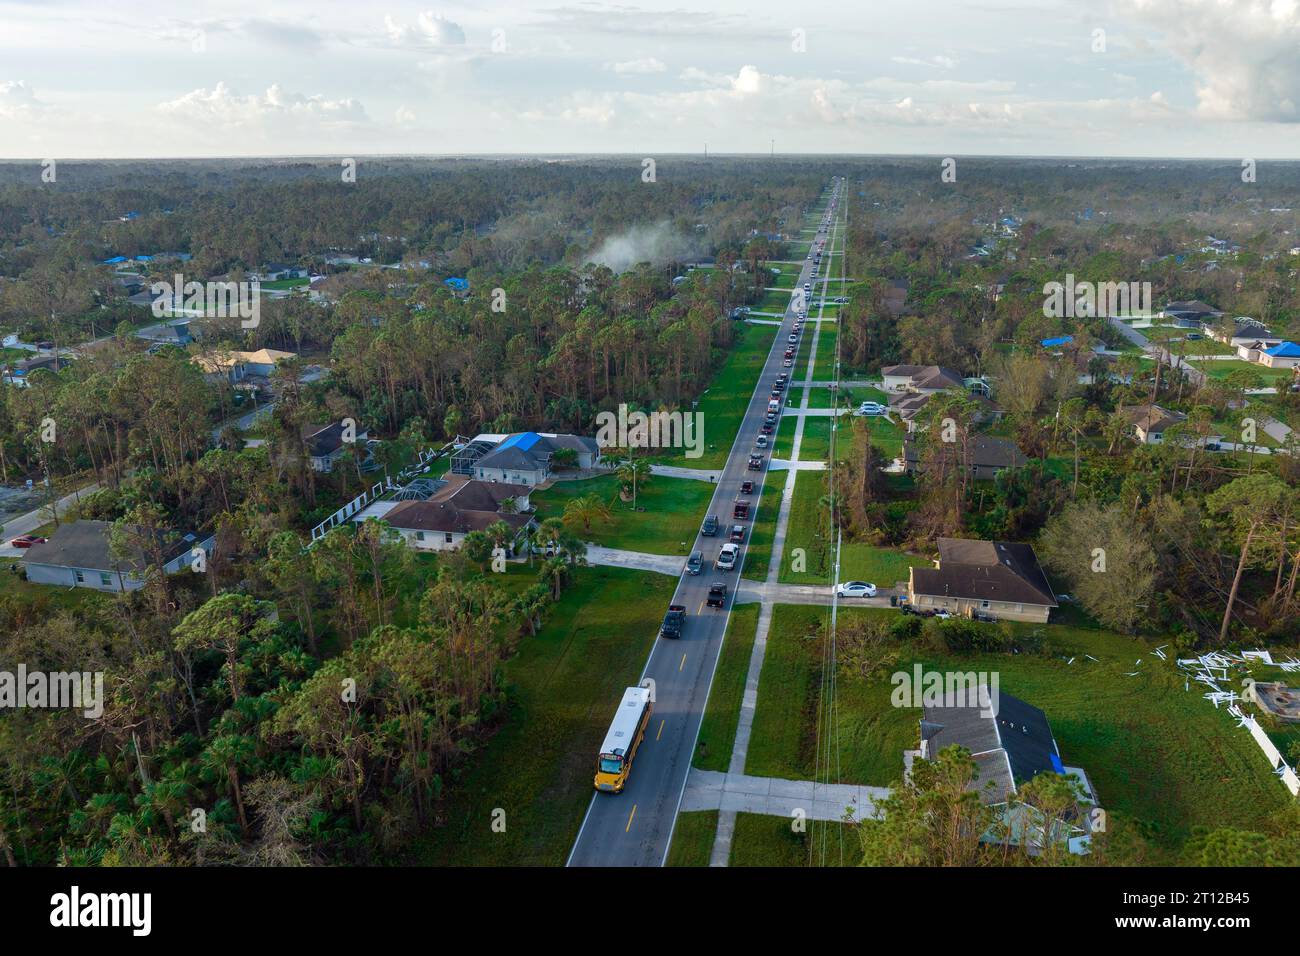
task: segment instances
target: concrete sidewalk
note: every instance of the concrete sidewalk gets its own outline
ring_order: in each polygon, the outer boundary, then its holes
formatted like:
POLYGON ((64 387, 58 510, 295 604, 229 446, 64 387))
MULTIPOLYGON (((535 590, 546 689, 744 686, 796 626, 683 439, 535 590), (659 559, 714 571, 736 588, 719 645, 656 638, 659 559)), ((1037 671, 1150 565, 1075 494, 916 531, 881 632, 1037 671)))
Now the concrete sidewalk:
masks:
MULTIPOLYGON (((723 813, 752 813, 793 819, 795 812, 801 809, 807 819, 838 821, 850 819, 855 822, 877 816, 876 803, 890 795, 890 788, 844 784, 829 784, 693 769, 690 773, 681 807, 682 812, 717 810, 723 813)), ((725 860, 720 863, 715 858, 710 865, 725 865, 725 860)))
POLYGON ((651 464, 651 474, 673 477, 712 482, 716 483, 721 472, 717 470, 696 469, 680 466, 672 466, 651 464))

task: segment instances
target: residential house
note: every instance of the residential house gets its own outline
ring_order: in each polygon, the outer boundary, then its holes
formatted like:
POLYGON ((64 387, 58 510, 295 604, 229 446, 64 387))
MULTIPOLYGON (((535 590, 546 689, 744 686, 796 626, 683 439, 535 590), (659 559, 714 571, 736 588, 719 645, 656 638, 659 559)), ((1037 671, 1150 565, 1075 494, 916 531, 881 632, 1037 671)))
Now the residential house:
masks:
POLYGON ((1078 807, 1057 832, 1047 833, 1047 822, 1038 811, 1013 801, 1022 786, 1043 772, 1074 777, 1081 789, 1081 805, 1095 805, 1096 797, 1090 781, 1082 768, 1066 767, 1044 711, 1000 689, 985 695, 990 706, 977 699, 978 693, 962 693, 955 689, 945 691, 940 702, 924 702, 920 730, 920 746, 914 756, 931 761, 945 748, 959 746, 971 753, 978 771, 970 786, 985 805, 1000 810, 998 822, 985 839, 991 842, 1026 845, 1031 853, 1049 843, 1066 842, 1071 853, 1089 852, 1091 828, 1078 807))
POLYGON ((943 390, 963 387, 964 379, 960 374, 950 369, 937 366, 894 365, 883 367, 881 371, 883 387, 886 392, 906 392, 924 394, 931 394, 943 390))
POLYGON ((354 520, 377 516, 400 534, 409 548, 419 551, 455 550, 462 546, 466 535, 473 531, 482 531, 499 521, 510 527, 515 542, 525 530, 535 525, 529 500, 530 486, 482 481, 451 474, 443 486, 426 499, 382 503, 393 506, 378 514, 373 506, 354 520))
POLYGON ((306 268, 286 263, 268 263, 259 270, 248 272, 249 281, 271 282, 289 279, 306 278, 310 274, 306 268))
POLYGON ((195 361, 207 376, 214 378, 224 378, 232 384, 242 381, 250 376, 266 377, 273 371, 279 362, 297 357, 295 353, 265 348, 253 352, 239 350, 223 351, 214 350, 196 357, 195 361))
POLYGON ((368 431, 351 429, 343 423, 334 423, 327 425, 310 425, 303 429, 303 439, 309 455, 311 468, 317 472, 328 473, 332 471, 336 463, 347 454, 358 442, 365 443, 368 436, 368 431))
POLYGON ((1187 300, 1168 303, 1161 312, 1161 316, 1179 327, 1190 328, 1198 328, 1211 323, 1223 316, 1223 312, 1199 300, 1187 300))
POLYGON ((1247 360, 1268 368, 1279 369, 1291 369, 1300 368, 1300 344, 1289 341, 1282 341, 1270 347, 1266 346, 1264 342, 1255 343, 1250 346, 1240 346, 1237 353, 1247 360))
MULTIPOLYGON (((34 583, 120 592, 136 590, 144 586, 151 556, 136 542, 132 542, 127 555, 114 555, 111 543, 111 522, 91 520, 78 520, 60 526, 45 543, 33 545, 25 554, 24 561, 28 580, 34 583)), ((190 566, 196 556, 195 549, 200 547, 207 556, 211 555, 214 539, 211 535, 201 539, 195 534, 167 533, 160 543, 163 572, 173 575, 190 566)))
POLYGON ((12 363, 7 368, 3 375, 3 380, 8 383, 19 387, 26 387, 29 383, 29 376, 38 371, 43 370, 55 373, 69 365, 71 361, 65 357, 56 357, 52 355, 42 355, 12 363))
POLYGON ((1031 546, 1022 543, 946 538, 938 540, 939 556, 934 568, 910 568, 907 596, 913 607, 922 610, 944 610, 960 615, 988 614, 1000 619, 1047 623, 1051 609, 1058 606, 1051 588, 1031 546))
POLYGON ((1134 437, 1140 442, 1146 444, 1161 444, 1164 439, 1164 432, 1168 427, 1185 421, 1187 417, 1184 413, 1167 409, 1155 404, 1147 403, 1135 406, 1121 406, 1118 411, 1128 419, 1134 430, 1134 437))
POLYGON ((561 449, 570 449, 576 453, 576 468, 585 470, 595 467, 600 463, 600 449, 595 438, 547 433, 525 432, 508 435, 479 435, 453 458, 452 472, 470 475, 480 480, 535 486, 549 479, 553 471, 553 455, 561 449))
MULTIPOLYGON (((974 434, 961 446, 965 468, 970 471, 974 480, 992 480, 1003 470, 1023 467, 1028 460, 1013 441, 983 434, 974 434)), ((921 445, 911 433, 903 439, 903 460, 907 475, 915 475, 922 470, 920 465, 921 445)))
POLYGON ((1234 348, 1259 342, 1267 348, 1280 343, 1283 339, 1279 336, 1275 336, 1263 325, 1247 317, 1237 317, 1229 330, 1210 326, 1205 332, 1210 338, 1234 348))
POLYGON ((166 344, 175 345, 183 348, 195 340, 188 320, 162 323, 140 329, 134 334, 139 338, 154 344, 166 344))

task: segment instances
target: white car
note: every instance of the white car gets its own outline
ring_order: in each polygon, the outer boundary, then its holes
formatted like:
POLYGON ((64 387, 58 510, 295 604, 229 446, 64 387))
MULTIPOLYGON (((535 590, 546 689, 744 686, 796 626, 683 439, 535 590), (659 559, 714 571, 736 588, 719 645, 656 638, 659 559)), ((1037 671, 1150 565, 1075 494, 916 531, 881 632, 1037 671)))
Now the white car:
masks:
POLYGON ((934 615, 935 618, 944 620, 952 618, 952 615, 949 611, 940 610, 942 611, 937 611, 934 615))
POLYGON ((848 598, 852 597, 865 598, 876 596, 877 590, 876 586, 871 583, 856 581, 840 583, 836 589, 837 597, 848 598))
POLYGON ((886 407, 880 403, 867 401, 860 404, 858 411, 858 415, 863 416, 881 416, 886 414, 886 407))
POLYGON ((768 444, 768 440, 766 436, 761 434, 755 438, 755 443, 758 448, 767 448, 768 444))

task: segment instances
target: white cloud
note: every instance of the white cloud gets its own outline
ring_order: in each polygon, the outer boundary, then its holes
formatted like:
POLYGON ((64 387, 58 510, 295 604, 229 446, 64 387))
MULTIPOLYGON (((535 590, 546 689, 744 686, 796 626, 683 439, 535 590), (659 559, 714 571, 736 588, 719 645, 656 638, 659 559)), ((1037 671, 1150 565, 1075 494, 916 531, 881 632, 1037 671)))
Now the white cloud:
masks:
POLYGON ((958 60, 942 55, 936 55, 926 59, 898 56, 891 57, 891 61, 899 64, 929 67, 937 67, 949 70, 953 69, 959 64, 958 60))
POLYGON ((461 25, 428 11, 418 14, 416 24, 412 25, 397 22, 390 16, 384 16, 385 28, 390 42, 397 46, 434 47, 463 45, 467 39, 461 25))
POLYGON ((276 83, 261 94, 240 95, 230 90, 222 81, 210 89, 198 89, 172 100, 158 104, 157 109, 162 113, 185 120, 206 124, 213 123, 230 127, 263 122, 269 119, 305 121, 327 124, 353 124, 366 122, 368 118, 362 104, 352 98, 331 100, 318 95, 310 96, 285 91, 276 83))
POLYGON ((0 81, 0 118, 9 120, 30 119, 44 108, 37 98, 33 89, 23 80, 0 81))
POLYGON ((1169 50, 1195 72, 1198 112, 1205 118, 1286 122, 1300 122, 1300 6, 1293 0, 1120 0, 1118 10, 1160 31, 1169 50))

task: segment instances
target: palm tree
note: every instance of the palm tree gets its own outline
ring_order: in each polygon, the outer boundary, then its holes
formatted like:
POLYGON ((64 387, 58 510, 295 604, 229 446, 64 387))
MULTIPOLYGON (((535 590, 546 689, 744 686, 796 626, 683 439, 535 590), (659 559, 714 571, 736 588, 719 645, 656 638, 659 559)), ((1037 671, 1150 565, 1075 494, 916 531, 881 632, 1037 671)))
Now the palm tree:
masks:
POLYGON ((633 510, 636 510, 638 488, 648 480, 651 473, 651 465, 649 460, 630 458, 623 461, 618 468, 616 474, 625 492, 630 488, 632 496, 633 510))
POLYGON ((545 583, 540 583, 521 594, 515 602, 515 609, 528 629, 529 635, 534 637, 537 635, 541 619, 546 609, 553 602, 545 583))
POLYGON ((592 522, 598 520, 606 523, 612 520, 612 513, 608 505, 595 494, 589 494, 571 500, 565 505, 563 521, 567 527, 578 523, 582 526, 585 533, 590 534, 592 522))
POLYGON ((553 599, 558 601, 561 596, 563 587, 570 573, 568 564, 564 558, 558 555, 547 559, 540 570, 539 577, 542 582, 550 582, 553 589, 552 593, 553 599))

